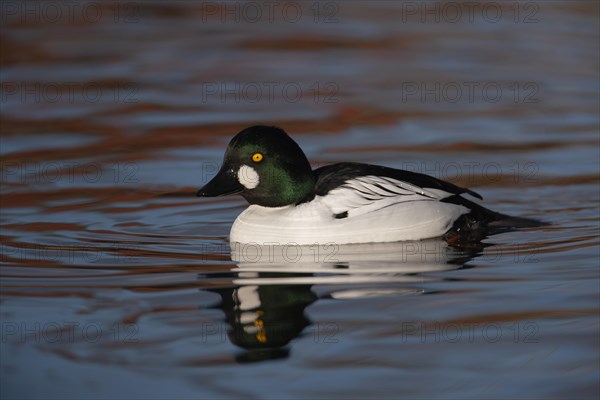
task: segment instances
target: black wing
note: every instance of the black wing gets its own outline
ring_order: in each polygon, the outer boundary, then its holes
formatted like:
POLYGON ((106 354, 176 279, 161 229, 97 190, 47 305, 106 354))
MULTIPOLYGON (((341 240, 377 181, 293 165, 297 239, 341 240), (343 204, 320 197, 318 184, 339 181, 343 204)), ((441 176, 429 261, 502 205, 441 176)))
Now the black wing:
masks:
POLYGON ((481 195, 471 190, 457 186, 453 184, 424 174, 381 166, 358 163, 338 163, 319 168, 313 171, 316 179, 315 192, 317 195, 324 196, 330 191, 339 187, 349 180, 360 177, 367 176, 374 176, 391 178, 400 181, 425 189, 429 188, 441 190, 447 192, 449 196, 466 193, 477 198, 482 199, 481 195))

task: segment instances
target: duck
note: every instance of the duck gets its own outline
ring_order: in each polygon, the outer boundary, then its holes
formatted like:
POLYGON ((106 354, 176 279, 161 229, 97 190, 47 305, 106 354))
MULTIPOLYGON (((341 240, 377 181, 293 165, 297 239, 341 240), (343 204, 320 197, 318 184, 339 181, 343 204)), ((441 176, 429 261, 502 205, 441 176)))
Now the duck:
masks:
POLYGON ((482 200, 482 196, 473 191, 425 174, 382 166, 353 162, 343 162, 323 166, 313 170, 306 156, 298 144, 282 129, 276 126, 256 125, 244 129, 232 138, 226 149, 221 167, 215 176, 196 193, 200 197, 212 197, 239 194, 250 204, 235 220, 230 231, 229 243, 268 245, 309 245, 375 243, 414 241, 437 238, 456 244, 481 239, 493 233, 514 228, 539 226, 542 222, 526 218, 513 217, 488 209, 470 200, 466 196, 482 200))

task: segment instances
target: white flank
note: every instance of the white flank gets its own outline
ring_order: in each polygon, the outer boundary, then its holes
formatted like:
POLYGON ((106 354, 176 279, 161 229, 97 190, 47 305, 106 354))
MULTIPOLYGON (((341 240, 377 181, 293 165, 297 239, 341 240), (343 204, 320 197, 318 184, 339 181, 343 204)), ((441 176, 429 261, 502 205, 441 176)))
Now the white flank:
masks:
MULTIPOLYGON (((469 211, 466 207, 449 203, 445 203, 425 198, 421 201, 387 203, 385 208, 368 207, 370 212, 354 213, 350 210, 346 218, 335 218, 334 213, 323 197, 317 196, 313 201, 297 205, 275 208, 252 205, 238 216, 232 227, 230 237, 230 242, 278 245, 304 245, 332 243, 336 244, 388 242, 418 240, 439 237, 448 231, 456 219, 469 211)), ((295 257, 291 251, 289 257, 295 257)))
POLYGON ((249 189, 253 189, 257 187, 260 181, 258 173, 251 167, 246 165, 242 165, 238 171, 238 180, 245 188, 249 189))

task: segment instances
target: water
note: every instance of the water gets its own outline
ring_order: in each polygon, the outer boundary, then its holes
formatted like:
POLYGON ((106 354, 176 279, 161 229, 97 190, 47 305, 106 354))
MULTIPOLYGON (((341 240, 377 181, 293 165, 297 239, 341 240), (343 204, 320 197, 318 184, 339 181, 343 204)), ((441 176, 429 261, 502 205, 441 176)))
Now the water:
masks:
POLYGON ((2 16, 2 233, 1 368, 2 398, 306 398, 310 396, 342 398, 597 398, 599 389, 599 263, 598 6, 595 1, 464 4, 460 3, 328 2, 291 2, 274 9, 271 19, 264 3, 79 3, 57 19, 45 3, 8 3, 2 16), (491 236, 478 248, 457 251, 439 240, 381 245, 316 247, 230 248, 227 238, 232 221, 246 206, 241 198, 196 199, 193 193, 216 172, 228 139, 244 127, 260 122, 282 126, 298 141, 315 167, 338 161, 359 161, 424 172, 479 191, 487 207, 509 214, 542 219, 552 225, 491 236), (259 21, 248 7, 259 7, 259 21))

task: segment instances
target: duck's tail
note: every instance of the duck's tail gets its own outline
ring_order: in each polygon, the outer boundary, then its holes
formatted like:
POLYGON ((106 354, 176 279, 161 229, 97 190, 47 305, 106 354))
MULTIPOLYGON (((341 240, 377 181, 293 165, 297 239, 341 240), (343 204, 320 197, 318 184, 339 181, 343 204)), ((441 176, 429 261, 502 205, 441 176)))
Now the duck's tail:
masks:
POLYGON ((479 241, 490 235, 506 232, 516 229, 539 227, 549 225, 548 223, 534 219, 519 217, 515 217, 493 211, 460 196, 453 196, 442 200, 442 201, 465 206, 471 210, 471 212, 463 215, 457 219, 450 230, 443 238, 451 244, 456 244, 479 241))

